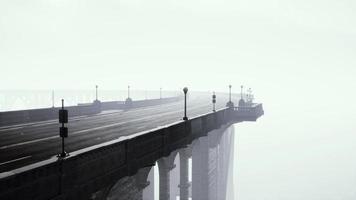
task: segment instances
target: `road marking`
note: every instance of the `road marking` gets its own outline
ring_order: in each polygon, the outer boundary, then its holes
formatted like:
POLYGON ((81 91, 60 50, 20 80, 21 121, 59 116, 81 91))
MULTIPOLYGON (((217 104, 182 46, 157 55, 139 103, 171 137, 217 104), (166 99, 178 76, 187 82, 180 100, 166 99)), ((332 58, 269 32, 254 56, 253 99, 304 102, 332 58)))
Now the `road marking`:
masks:
MULTIPOLYGON (((128 123, 130 123, 147 119, 150 119, 155 116, 157 118, 161 116, 168 115, 175 113, 181 112, 181 110, 174 110, 176 111, 167 112, 156 115, 145 116, 145 117, 133 119, 134 120, 125 121, 117 123, 106 125, 88 129, 78 131, 74 132, 71 134, 69 135, 75 135, 83 133, 102 129, 109 128, 121 125, 128 123)), ((38 142, 45 141, 58 138, 60 137, 57 135, 55 136, 54 136, 43 138, 32 140, 24 142, 7 145, 0 147, 0 150, 2 150, 14 147, 21 146, 28 144, 36 143, 38 142)), ((208 105, 198 105, 200 106, 196 106, 189 108, 192 110, 203 107, 205 107, 208 105)))
POLYGON ((24 127, 14 127, 12 128, 8 128, 0 130, 0 132, 9 131, 22 129, 24 127))
POLYGON ((33 156, 25 156, 27 157, 23 157, 16 159, 12 160, 1 163, 0 162, 0 166, 4 165, 18 161, 26 159, 31 157, 33 156))

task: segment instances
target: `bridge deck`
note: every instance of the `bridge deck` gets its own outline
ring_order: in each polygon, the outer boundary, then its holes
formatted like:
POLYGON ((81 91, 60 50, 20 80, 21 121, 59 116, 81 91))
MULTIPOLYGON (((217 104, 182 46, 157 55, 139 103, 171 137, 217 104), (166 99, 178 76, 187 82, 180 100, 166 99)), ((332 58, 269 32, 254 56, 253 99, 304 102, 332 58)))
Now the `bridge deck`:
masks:
MULTIPOLYGON (((120 110, 108 112, 104 112, 96 115, 76 117, 71 118, 68 126, 70 131, 69 136, 66 140, 66 152, 72 152, 87 147, 105 142, 142 131, 154 128, 181 120, 183 116, 183 101, 178 102, 143 108, 124 111, 120 110)), ((59 125, 57 120, 52 120, 48 121, 43 121, 35 123, 15 125, 14 126, 0 127, 0 134, 1 138, 0 145, 0 172, 4 172, 46 159, 54 156, 60 152, 61 144, 58 132, 59 125)), ((211 96, 199 96, 191 97, 188 102, 188 117, 192 117, 203 114, 212 110, 211 96)), ((223 108, 228 100, 227 96, 219 96, 216 104, 217 108, 223 108)))

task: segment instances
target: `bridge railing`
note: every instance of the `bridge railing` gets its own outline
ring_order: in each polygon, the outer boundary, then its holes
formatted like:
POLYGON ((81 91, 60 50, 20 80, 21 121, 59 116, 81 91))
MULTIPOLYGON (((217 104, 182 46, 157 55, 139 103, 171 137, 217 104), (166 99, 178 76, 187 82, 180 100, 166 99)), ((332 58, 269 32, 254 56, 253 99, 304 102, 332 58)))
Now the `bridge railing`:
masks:
POLYGON ((264 114, 263 106, 260 102, 259 104, 255 103, 247 106, 244 106, 234 107, 234 113, 235 119, 236 117, 238 121, 244 120, 245 121, 256 121, 257 119, 258 118, 264 114))
MULTIPOLYGON (((133 101, 132 105, 128 108, 123 101, 116 101, 92 103, 79 104, 76 106, 71 106, 65 108, 69 111, 69 116, 72 117, 97 114, 102 111, 109 110, 117 110, 130 109, 142 107, 151 106, 179 101, 182 97, 180 95, 176 97, 170 97, 159 99, 153 99, 141 100, 133 101)), ((14 111, 0 112, 0 126, 7 126, 19 124, 36 122, 40 121, 53 120, 58 118, 58 111, 60 108, 56 107, 54 108, 46 108, 36 109, 22 110, 14 111)))

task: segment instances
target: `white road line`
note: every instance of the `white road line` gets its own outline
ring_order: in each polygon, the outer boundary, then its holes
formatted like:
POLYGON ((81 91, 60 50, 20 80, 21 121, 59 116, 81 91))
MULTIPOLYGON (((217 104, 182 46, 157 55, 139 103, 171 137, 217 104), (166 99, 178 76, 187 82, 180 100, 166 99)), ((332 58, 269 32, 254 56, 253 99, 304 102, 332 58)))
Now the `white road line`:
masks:
POLYGON ((22 129, 24 127, 12 127, 14 128, 9 128, 0 130, 0 132, 9 131, 22 129))
POLYGON ((25 156, 27 157, 23 157, 16 159, 12 160, 1 163, 0 162, 0 166, 3 165, 4 165, 18 161, 26 159, 31 157, 33 156, 25 156))
MULTIPOLYGON (((121 122, 107 125, 102 126, 93 128, 83 130, 74 132, 69 135, 76 135, 78 134, 92 131, 97 130, 114 127, 117 126, 125 124, 152 118, 153 116, 149 115, 151 116, 146 116, 141 118, 137 118, 132 120, 126 121, 121 122)), ((54 139, 60 137, 57 135, 55 136, 54 136, 43 138, 32 140, 24 142, 8 145, 7 145, 0 147, 0 150, 2 150, 10 148, 24 145, 29 144, 35 143, 48 140, 54 139)), ((175 111, 168 112, 157 115, 153 115, 156 117, 167 115, 169 115, 173 113, 182 112, 180 111, 175 110, 175 111)), ((206 107, 206 105, 202 106, 201 105, 199 106, 191 107, 190 109, 192 110, 196 108, 205 107, 206 107)))
POLYGON ((52 136, 50 137, 49 137, 38 139, 28 141, 20 143, 13 144, 9 145, 7 145, 0 147, 0 151, 1 150, 7 149, 13 147, 20 146, 24 145, 38 142, 43 141, 44 141, 57 138, 60 136, 52 136))

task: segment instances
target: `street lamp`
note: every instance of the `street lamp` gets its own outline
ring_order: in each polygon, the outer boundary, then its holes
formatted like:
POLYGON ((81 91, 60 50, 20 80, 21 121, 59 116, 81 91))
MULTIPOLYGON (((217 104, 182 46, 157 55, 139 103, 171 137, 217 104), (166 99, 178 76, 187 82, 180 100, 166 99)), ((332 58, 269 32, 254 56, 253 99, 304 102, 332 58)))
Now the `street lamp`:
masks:
POLYGON ((252 103, 253 98, 252 97, 252 90, 250 87, 247 91, 248 93, 248 97, 247 101, 252 103))
POLYGON ((244 100, 243 97, 243 85, 241 85, 241 99, 239 101, 238 106, 240 107, 244 107, 246 105, 244 100))
POLYGON ((231 102, 231 91, 232 85, 229 85, 229 102, 231 102))
POLYGON ((52 90, 52 108, 56 107, 55 106, 54 104, 56 103, 54 103, 55 99, 54 101, 55 97, 54 90, 52 90))
POLYGON ((128 84, 128 96, 125 102, 125 104, 127 108, 131 108, 133 103, 131 98, 130 97, 130 87, 128 84))
POLYGON ((216 102, 216 96, 214 91, 212 97, 213 108, 213 112, 216 112, 215 106, 216 102))
POLYGON ((232 87, 231 83, 229 86, 229 100, 226 105, 227 107, 232 108, 234 107, 234 105, 232 101, 231 102, 232 95, 231 91, 232 87))
POLYGON ((187 121, 188 120, 187 113, 187 96, 188 88, 186 87, 184 87, 183 90, 185 96, 184 107, 184 115, 183 120, 187 121))
POLYGON ((96 90, 96 101, 98 101, 98 85, 95 86, 96 90))

